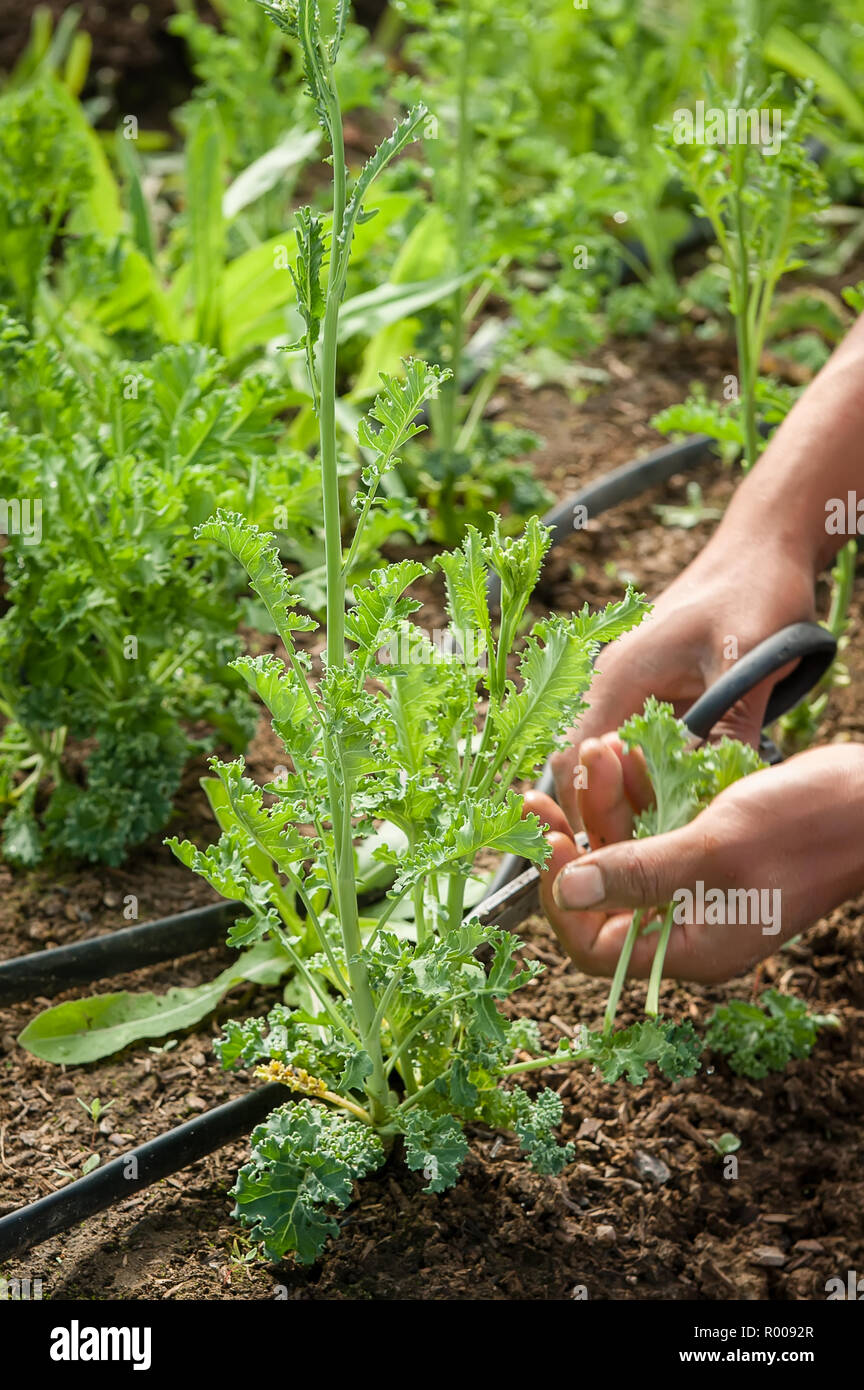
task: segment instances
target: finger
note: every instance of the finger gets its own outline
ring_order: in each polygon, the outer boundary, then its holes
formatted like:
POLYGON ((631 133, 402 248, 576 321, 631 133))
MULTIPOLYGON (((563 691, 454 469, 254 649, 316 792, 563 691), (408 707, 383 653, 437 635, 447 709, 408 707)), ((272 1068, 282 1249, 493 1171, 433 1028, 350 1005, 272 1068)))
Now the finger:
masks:
POLYGON ((573 840, 573 833, 564 813, 554 800, 546 794, 535 790, 530 790, 523 795, 522 815, 533 814, 550 830, 557 832, 573 840))
POLYGON ((545 889, 549 888, 560 872, 569 864, 575 861, 580 855, 580 851, 569 832, 564 834, 552 830, 546 837, 552 852, 541 872, 541 896, 545 889))
MULTIPOLYGON (((584 857, 569 836, 553 832, 548 837, 553 852, 541 876, 540 890, 541 904, 557 938, 579 969, 590 975, 608 977, 613 975, 630 926, 632 914, 628 910, 609 915, 604 911, 563 911, 556 900, 555 885, 559 875, 565 874, 584 857)), ((675 926, 667 950, 664 974, 698 980, 701 961, 694 949, 694 933, 686 928, 675 926)), ((649 977, 658 938, 656 932, 639 936, 633 946, 627 977, 645 978, 649 977)))
POLYGON ((562 910, 609 910, 624 908, 650 908, 671 900, 679 889, 700 879, 712 887, 710 868, 705 861, 705 836, 693 827, 699 824, 698 819, 682 829, 648 838, 630 840, 592 851, 564 867, 554 885, 554 902, 562 910))
MULTIPOLYGON (((632 913, 624 912, 609 916, 603 911, 563 911, 555 901, 554 886, 558 876, 581 857, 577 848, 566 837, 550 834, 549 841, 553 851, 541 880, 540 890, 541 904, 560 943, 580 970, 591 975, 611 977, 614 973, 630 924, 632 913)), ((656 937, 639 938, 635 944, 628 974, 638 977, 648 976, 650 970, 656 937)))
POLYGON ((625 793, 634 811, 639 814, 655 803, 654 790, 642 750, 638 747, 627 750, 618 735, 610 735, 606 741, 614 748, 622 763, 625 793))
MULTIPOLYGON (((579 778, 577 774, 580 763, 581 745, 588 740, 601 738, 605 734, 613 732, 632 715, 642 708, 649 690, 641 684, 636 688, 626 679, 613 679, 612 673, 605 675, 601 665, 606 657, 603 653, 595 666, 595 674, 591 692, 591 703, 582 718, 578 727, 569 733, 575 748, 553 754, 549 761, 555 778, 557 799, 569 821, 576 829, 581 826, 578 802, 579 778)), ((627 642, 625 637, 618 645, 622 646, 627 642)))
POLYGON ((567 912, 560 909, 554 898, 554 885, 561 872, 580 857, 580 852, 570 836, 552 832, 547 836, 552 852, 540 879, 540 895, 541 905, 561 944, 579 966, 593 974, 585 963, 589 959, 593 944, 605 920, 605 914, 601 912, 567 912))
POLYGON ((617 747, 608 740, 588 739, 581 744, 580 753, 583 785, 578 792, 578 807, 592 850, 610 843, 631 838, 633 826, 633 808, 626 794, 623 763, 617 747))

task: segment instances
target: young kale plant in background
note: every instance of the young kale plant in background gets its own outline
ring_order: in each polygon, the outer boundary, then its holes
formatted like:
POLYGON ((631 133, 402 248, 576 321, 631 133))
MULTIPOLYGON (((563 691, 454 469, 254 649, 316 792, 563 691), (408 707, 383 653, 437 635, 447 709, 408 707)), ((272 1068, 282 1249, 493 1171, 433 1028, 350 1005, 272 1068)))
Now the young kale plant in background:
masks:
MULTIPOLYGON (((675 129, 664 132, 671 164, 696 199, 695 211, 711 223, 728 277, 728 307, 734 322, 738 361, 737 395, 731 406, 715 408, 723 439, 729 437, 730 419, 739 433, 744 468, 752 467, 766 443, 760 432, 760 404, 775 406, 767 383, 760 381, 760 367, 777 286, 783 277, 802 264, 800 251, 820 238, 817 214, 825 205, 824 181, 803 142, 803 128, 812 93, 805 89, 783 122, 777 150, 768 151, 758 143, 736 137, 729 145, 677 140, 675 129)), ((749 82, 749 45, 739 66, 737 91, 726 103, 727 121, 737 133, 737 114, 751 110, 772 112, 777 102, 777 82, 760 92, 749 82)), ((699 401, 662 412, 653 422, 660 430, 716 431, 706 416, 708 402, 699 401)), ((718 95, 711 91, 705 105, 721 106, 718 95)))
MULTIPOLYGON (((424 152, 435 203, 413 230, 404 253, 431 269, 450 268, 459 279, 451 298, 424 323, 420 342, 444 361, 452 374, 430 407, 431 431, 426 447, 408 452, 402 472, 409 485, 433 503, 433 531, 447 544, 454 544, 467 521, 485 530, 490 506, 506 510, 512 530, 526 512, 542 510, 548 500, 527 466, 514 461, 537 447, 536 439, 483 418, 502 375, 536 349, 560 361, 597 340, 588 312, 594 287, 593 277, 572 268, 572 210, 558 186, 564 153, 549 132, 537 82, 540 65, 536 36, 525 33, 524 7, 509 0, 452 0, 433 6, 426 0, 407 0, 398 13, 415 26, 405 39, 405 56, 419 72, 401 87, 412 98, 421 92, 431 109, 424 152)), ((395 330, 372 341, 364 359, 386 366, 400 342, 395 330)), ((548 28, 555 5, 549 0, 535 6, 534 28, 548 28)))
POLYGON ((219 548, 195 546, 191 531, 221 502, 233 503, 309 545, 308 521, 315 516, 316 478, 310 460, 277 450, 279 397, 265 378, 247 377, 239 386, 225 386, 217 356, 194 344, 167 348, 147 362, 93 367, 84 380, 69 368, 50 344, 30 340, 22 326, 7 318, 0 320, 1 494, 26 499, 29 526, 10 526, 2 557, 6 609, 0 619, 0 709, 6 721, 0 742, 0 799, 5 857, 32 864, 48 851, 118 864, 126 849, 165 825, 185 762, 200 742, 189 737, 188 727, 201 722, 236 748, 244 747, 256 720, 241 683, 224 665, 237 650, 239 584, 219 548))
MULTIPOLYGON (((303 1008, 278 1007, 266 1018, 229 1026, 220 1049, 224 1066, 251 1065, 306 1098, 277 1108, 252 1136, 252 1156, 235 1186, 236 1212, 272 1259, 293 1251, 303 1261, 313 1260, 336 1228, 332 1213, 348 1204, 354 1179, 380 1166, 391 1143, 401 1136, 408 1166, 422 1170, 433 1192, 452 1185, 467 1150, 462 1123, 477 1119, 514 1128, 539 1171, 557 1172, 569 1155, 552 1137, 563 1108, 554 1093, 502 1089, 501 1081, 548 1061, 514 1062, 517 1050, 540 1051, 536 1025, 504 1019, 497 1005, 538 972, 535 964, 515 969, 513 936, 462 918, 465 882, 479 850, 515 851, 538 862, 546 855, 537 819, 523 819, 513 779, 532 776, 582 706, 597 649, 641 620, 645 604, 632 592, 602 613, 547 619, 528 636, 520 663, 521 689, 508 680, 506 664, 549 542, 536 521, 519 540, 469 531, 460 550, 440 558, 459 651, 445 656, 408 620, 419 604, 405 592, 425 568, 408 560, 375 572, 345 609, 356 544, 343 548, 335 415, 339 317, 354 232, 375 176, 415 137, 427 113, 413 108, 349 185, 345 168, 341 112, 334 74, 348 6, 340 4, 326 36, 316 4, 300 0, 265 9, 301 46, 307 83, 333 157, 332 232, 308 208, 297 213, 297 293, 306 328, 304 345, 319 422, 319 457, 326 518, 327 646, 324 673, 316 687, 294 634, 314 624, 298 612, 298 598, 268 537, 234 513, 218 512, 198 533, 221 543, 240 561, 282 642, 286 657, 243 657, 233 664, 268 707, 291 764, 286 778, 263 789, 245 777, 242 762, 213 765, 224 788, 220 841, 203 853, 187 842, 171 842, 177 856, 251 913, 231 934, 235 945, 273 935, 292 959, 310 1002, 303 1008), (357 846, 384 820, 403 831, 406 849, 377 851, 399 870, 383 914, 365 921, 358 901, 357 846), (283 902, 286 891, 300 902, 317 951, 302 956, 283 902), (501 622, 496 636, 485 597, 490 570, 502 579, 501 622), (388 926, 401 901, 414 901, 413 941, 388 926), (475 727, 478 687, 488 701, 481 729, 475 727), (490 961, 484 968, 475 954, 482 945, 490 961)), ((407 361, 402 378, 388 377, 358 434, 369 458, 358 508, 358 535, 375 510, 382 481, 418 429, 417 412, 440 389, 441 371, 407 361)))
MULTIPOLYGON (((791 113, 782 119, 782 137, 773 152, 739 135, 728 145, 675 141, 674 132, 665 132, 668 153, 676 170, 697 199, 695 211, 708 219, 717 241, 728 284, 728 307, 735 326, 738 372, 734 398, 727 404, 710 401, 703 391, 657 415, 651 423, 662 432, 705 433, 720 441, 724 450, 740 451, 743 468, 751 467, 767 445, 771 428, 782 421, 793 403, 796 393, 759 374, 778 286, 784 276, 803 265, 801 250, 822 237, 818 215, 826 204, 825 181, 804 143, 807 113, 813 96, 810 86, 800 92, 791 113)), ((843 683, 843 670, 835 665, 815 693, 780 724, 779 739, 788 752, 805 746, 815 735, 831 685, 843 683)), ((743 43, 735 94, 726 104, 727 120, 737 133, 737 114, 752 111, 773 113, 780 80, 760 92, 751 82, 753 36, 743 43)), ((840 552, 834 569, 830 626, 839 639, 844 631, 855 566, 855 549, 850 544, 840 552)), ((722 105, 713 91, 708 96, 712 107, 722 105)))

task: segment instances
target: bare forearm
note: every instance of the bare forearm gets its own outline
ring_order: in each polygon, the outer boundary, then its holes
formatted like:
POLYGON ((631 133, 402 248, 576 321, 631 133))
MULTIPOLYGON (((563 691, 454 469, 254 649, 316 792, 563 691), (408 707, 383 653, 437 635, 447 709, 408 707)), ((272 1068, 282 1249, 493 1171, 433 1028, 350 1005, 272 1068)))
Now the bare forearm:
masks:
POLYGON ((848 517, 848 534, 831 534, 826 527, 829 499, 846 499, 850 491, 864 498, 864 318, 859 320, 779 428, 762 458, 738 489, 715 539, 723 545, 747 542, 747 549, 760 539, 807 564, 815 575, 828 565, 855 528, 856 516, 848 517))

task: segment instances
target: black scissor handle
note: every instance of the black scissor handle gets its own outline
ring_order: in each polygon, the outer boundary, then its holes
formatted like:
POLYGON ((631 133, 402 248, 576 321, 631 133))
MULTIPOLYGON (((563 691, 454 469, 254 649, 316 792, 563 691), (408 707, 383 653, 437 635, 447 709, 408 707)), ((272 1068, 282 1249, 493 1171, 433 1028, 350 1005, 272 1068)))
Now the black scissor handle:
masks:
POLYGON ((800 622, 789 626, 768 637, 742 657, 699 698, 683 717, 683 721, 697 738, 707 738, 715 724, 739 701, 769 676, 792 661, 798 661, 796 668, 774 686, 766 710, 763 726, 767 726, 792 708, 818 683, 836 657, 837 643, 831 632, 816 623, 800 622))

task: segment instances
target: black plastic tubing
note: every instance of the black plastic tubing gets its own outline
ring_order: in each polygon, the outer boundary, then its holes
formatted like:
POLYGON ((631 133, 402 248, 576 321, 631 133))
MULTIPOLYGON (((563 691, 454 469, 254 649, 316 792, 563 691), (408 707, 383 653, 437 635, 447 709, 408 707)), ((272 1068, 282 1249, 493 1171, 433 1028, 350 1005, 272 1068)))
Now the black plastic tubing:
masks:
MULTIPOLYGON (((716 442, 708 435, 697 435, 680 442, 667 445, 638 460, 625 464, 584 487, 556 505, 542 517, 542 524, 552 530, 551 549, 563 543, 574 531, 577 508, 584 509, 586 520, 590 520, 616 505, 632 499, 651 487, 661 483, 678 473, 698 466, 709 458, 716 442)), ((490 603, 497 605, 500 599, 500 581, 497 575, 491 574, 487 588, 490 603)))
POLYGON ((0 1262, 12 1258, 170 1175, 232 1141, 245 1135, 272 1110, 290 1098, 292 1092, 275 1082, 218 1107, 159 1136, 36 1202, 0 1219, 0 1262))
POLYGON ((69 988, 212 947, 221 933, 241 911, 240 903, 224 902, 184 912, 67 945, 11 959, 0 963, 0 1004, 4 1005, 39 996, 51 997, 69 988))

